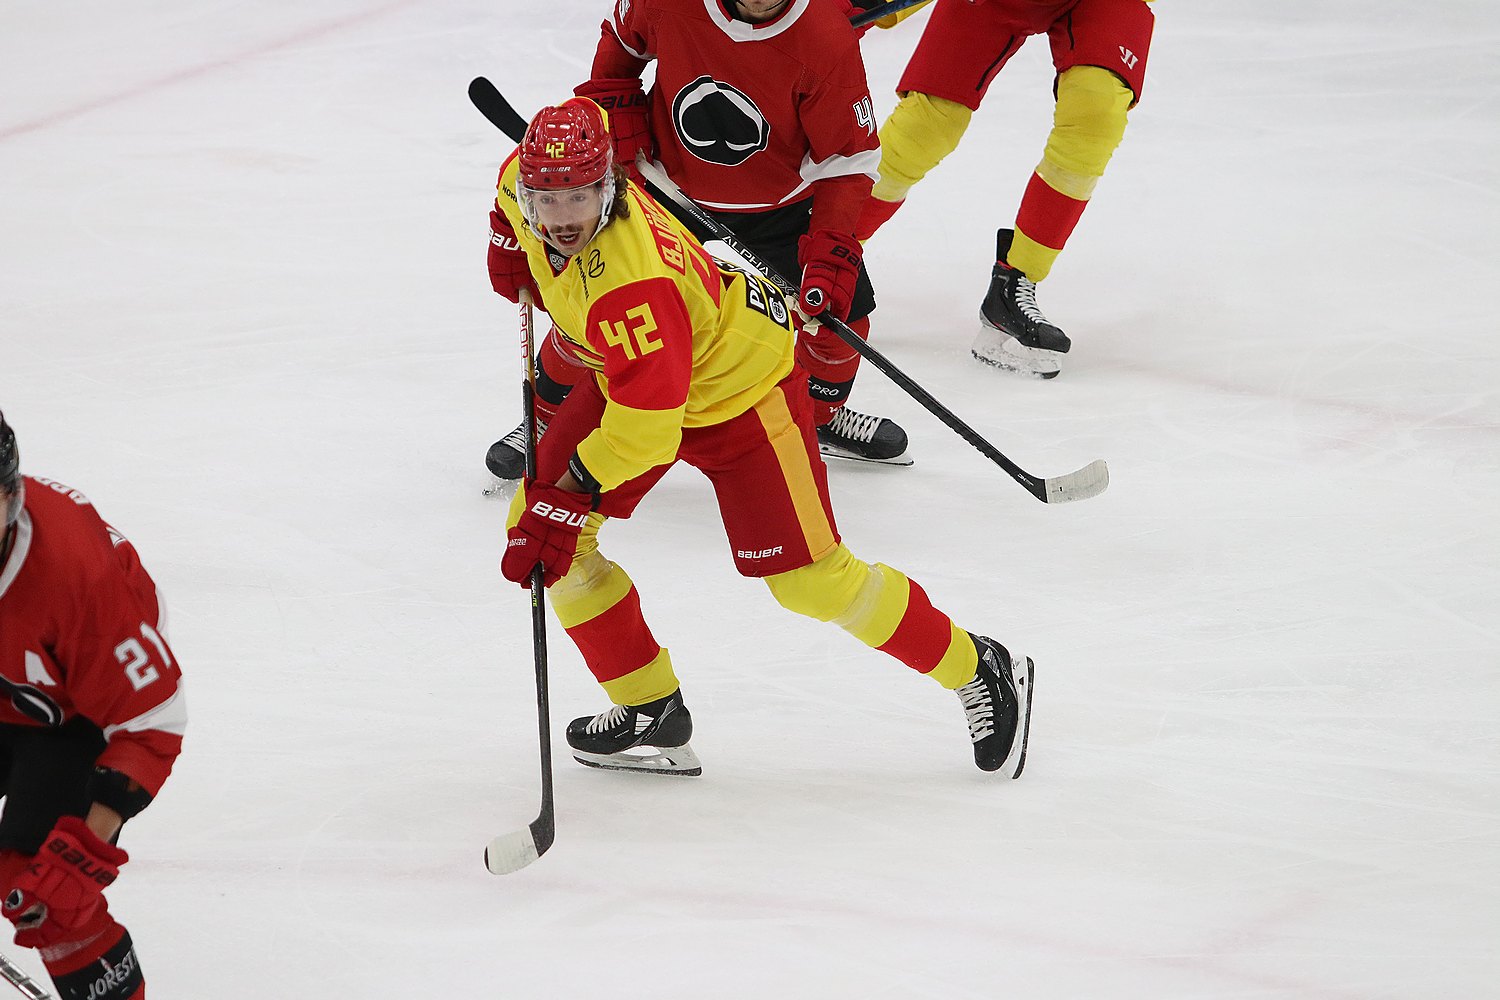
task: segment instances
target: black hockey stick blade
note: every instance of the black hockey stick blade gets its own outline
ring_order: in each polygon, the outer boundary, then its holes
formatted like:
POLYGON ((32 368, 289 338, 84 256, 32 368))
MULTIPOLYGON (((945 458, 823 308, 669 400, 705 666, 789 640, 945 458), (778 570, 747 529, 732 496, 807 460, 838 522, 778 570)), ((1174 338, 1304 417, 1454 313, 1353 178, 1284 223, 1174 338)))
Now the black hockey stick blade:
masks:
POLYGON ((472 103, 488 121, 513 141, 519 143, 524 136, 528 124, 516 111, 492 83, 486 77, 476 77, 468 86, 468 95, 472 103))

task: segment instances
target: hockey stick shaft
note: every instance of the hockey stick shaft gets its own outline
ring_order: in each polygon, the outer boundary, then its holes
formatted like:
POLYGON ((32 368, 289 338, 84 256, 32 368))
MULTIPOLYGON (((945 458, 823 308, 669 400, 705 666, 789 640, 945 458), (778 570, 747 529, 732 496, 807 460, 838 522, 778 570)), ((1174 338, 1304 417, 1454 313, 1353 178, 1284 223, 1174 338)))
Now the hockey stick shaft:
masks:
MULTIPOLYGON (((526 829, 496 837, 486 848, 484 857, 487 869, 495 874, 505 874, 526 866, 537 859, 550 848, 555 838, 555 810, 552 763, 544 579, 542 566, 538 564, 532 570, 530 579, 532 635, 541 771, 541 803, 539 815, 526 829)), ((529 292, 521 291, 519 311, 524 378, 522 384, 525 474, 527 483, 535 480, 537 437, 535 406, 535 380, 533 306, 529 292)))
MULTIPOLYGON (((845 324, 826 313, 818 320, 977 450, 992 461, 1041 502, 1052 503, 1070 502, 1095 496, 1109 485, 1106 464, 1101 459, 1062 477, 1040 478, 1021 468, 845 324)), ((722 241, 795 301, 797 289, 741 242, 730 229, 685 195, 658 167, 643 158, 636 163, 654 190, 696 222, 702 233, 722 241)), ((519 144, 527 124, 492 83, 481 76, 471 82, 468 92, 472 103, 494 125, 519 144)))
POLYGON ((931 2, 931 0, 888 0, 888 2, 878 5, 850 18, 851 27, 859 28, 872 23, 886 16, 917 6, 931 2))
POLYGON ((41 986, 7 956, 0 954, 0 975, 20 993, 30 1000, 52 1000, 51 994, 41 986))
MULTIPOLYGON (((1100 460, 1064 477, 1051 480, 1036 476, 1021 468, 886 357, 857 334, 845 323, 825 312, 816 319, 872 364, 943 423, 1002 469, 1041 502, 1056 503, 1084 499, 1101 492, 1107 484, 1107 470, 1100 460)), ((759 271, 794 302, 798 296, 797 289, 741 242, 729 228, 687 197, 663 171, 643 158, 636 164, 653 189, 684 211, 714 238, 719 239, 759 271)))

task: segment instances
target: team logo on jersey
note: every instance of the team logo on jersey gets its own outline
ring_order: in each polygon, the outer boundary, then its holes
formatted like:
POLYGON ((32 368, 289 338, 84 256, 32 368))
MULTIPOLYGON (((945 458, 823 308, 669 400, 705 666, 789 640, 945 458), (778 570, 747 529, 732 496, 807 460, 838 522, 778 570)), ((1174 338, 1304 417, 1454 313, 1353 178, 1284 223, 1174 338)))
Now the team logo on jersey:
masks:
POLYGON ((704 74, 678 92, 672 104, 673 125, 684 147, 696 157, 707 162, 725 166, 739 165, 768 145, 770 126, 764 115, 748 95, 731 85, 704 74))
POLYGON ((60 726, 64 720, 62 709, 52 698, 30 684, 17 684, 0 675, 0 690, 9 696, 12 707, 21 714, 45 726, 52 727, 60 726))

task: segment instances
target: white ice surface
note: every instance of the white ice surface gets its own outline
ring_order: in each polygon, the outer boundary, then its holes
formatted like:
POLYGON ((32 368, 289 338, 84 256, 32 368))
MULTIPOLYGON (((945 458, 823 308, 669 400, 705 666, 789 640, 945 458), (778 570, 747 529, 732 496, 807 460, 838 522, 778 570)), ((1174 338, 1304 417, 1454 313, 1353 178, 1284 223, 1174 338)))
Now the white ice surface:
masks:
MULTIPOLYGON (((1161 2, 1144 103, 1040 302, 1076 343, 1062 378, 1025 383, 967 360, 997 225, 1008 224, 1051 120, 1047 47, 1029 43, 1002 74, 967 138, 868 249, 881 303, 874 336, 892 358, 1024 467, 1046 476, 1106 457, 1112 488, 1083 505, 1042 506, 870 369, 854 401, 909 428, 915 467, 831 470, 840 525, 856 553, 907 569, 955 619, 1035 655, 1039 682, 1030 764, 1018 783, 974 770, 955 698, 832 628, 794 618, 732 569, 706 485, 691 471, 671 474, 638 517, 606 532, 684 678, 705 776, 673 781, 582 769, 557 750, 558 843, 539 863, 504 879, 484 872, 481 846, 536 815, 537 755, 527 599, 497 574, 504 506, 481 498, 483 449, 517 419, 515 316, 484 278, 485 206, 504 144, 464 99, 470 76, 488 74, 527 111, 584 77, 606 3, 325 0, 295 4, 10 0, 0 17, 0 403, 20 434, 26 470, 78 486, 136 543, 171 603, 171 638, 188 674, 192 724, 180 766, 158 802, 125 833, 133 860, 112 893, 160 1000, 361 997, 921 998, 1468 998, 1500 996, 1500 518, 1500 24, 1492 1, 1161 2)), ((565 635, 552 629, 554 726, 605 705, 565 635)), ((881 119, 921 21, 865 40, 881 119)))

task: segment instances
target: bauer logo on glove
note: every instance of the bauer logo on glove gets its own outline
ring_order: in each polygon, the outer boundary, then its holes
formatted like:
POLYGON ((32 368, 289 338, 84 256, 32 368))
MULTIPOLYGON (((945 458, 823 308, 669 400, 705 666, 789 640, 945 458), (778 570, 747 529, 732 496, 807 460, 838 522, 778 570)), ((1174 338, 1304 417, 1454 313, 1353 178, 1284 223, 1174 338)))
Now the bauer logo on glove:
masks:
POLYGON ((537 501, 531 508, 531 512, 544 519, 561 523, 568 526, 581 528, 586 521, 587 514, 552 505, 543 501, 537 501))

